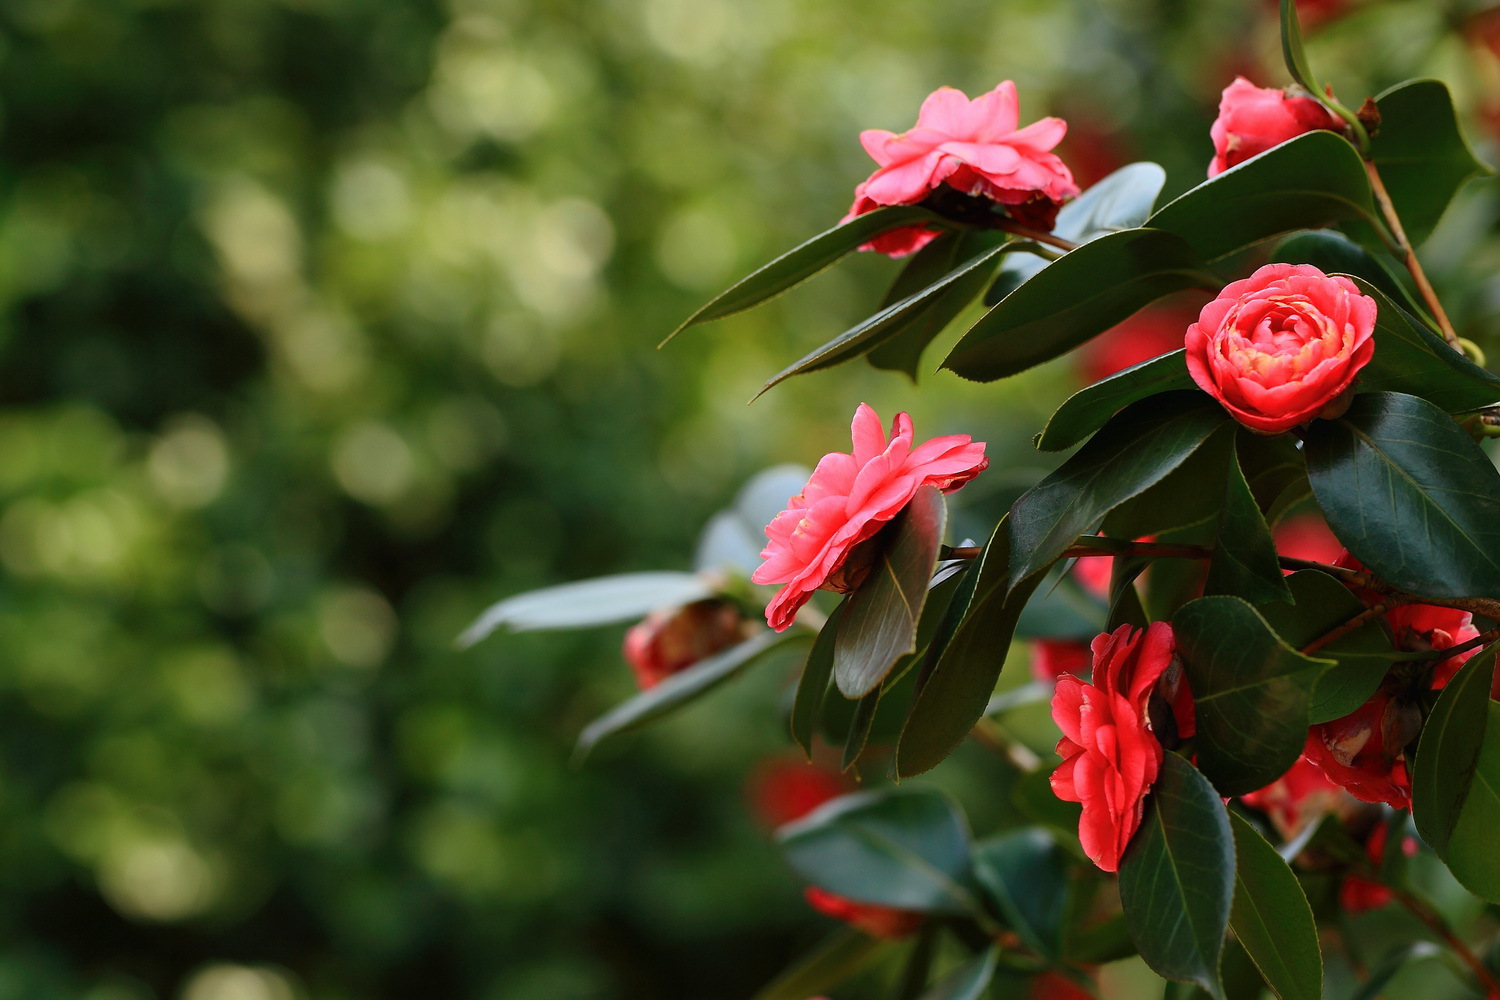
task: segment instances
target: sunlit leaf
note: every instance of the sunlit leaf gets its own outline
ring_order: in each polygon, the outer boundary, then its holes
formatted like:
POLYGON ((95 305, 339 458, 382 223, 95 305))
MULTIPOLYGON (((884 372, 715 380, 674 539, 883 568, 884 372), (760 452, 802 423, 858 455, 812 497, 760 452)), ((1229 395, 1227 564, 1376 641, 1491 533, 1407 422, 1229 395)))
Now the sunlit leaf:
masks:
POLYGON ((656 609, 683 605, 712 596, 716 591, 714 584, 695 574, 676 572, 643 572, 608 576, 531 591, 505 599, 488 608, 457 640, 459 647, 469 647, 504 625, 514 631, 579 628, 637 619, 656 609))

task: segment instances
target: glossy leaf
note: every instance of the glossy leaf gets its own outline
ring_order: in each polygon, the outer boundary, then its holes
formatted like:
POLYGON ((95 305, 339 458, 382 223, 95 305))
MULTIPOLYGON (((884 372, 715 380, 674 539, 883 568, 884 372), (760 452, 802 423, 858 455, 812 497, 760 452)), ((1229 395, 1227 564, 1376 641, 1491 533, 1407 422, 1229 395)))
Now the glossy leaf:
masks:
POLYGON ((1056 451, 1072 447, 1103 426, 1113 415, 1126 406, 1161 392, 1193 389, 1194 384, 1187 371, 1184 350, 1179 349, 1125 369, 1073 394, 1054 413, 1033 443, 1039 450, 1056 451))
POLYGON ((1205 594, 1236 594, 1257 605, 1275 602, 1291 602, 1292 596, 1286 585, 1270 529, 1256 502, 1240 465, 1236 448, 1230 448, 1225 473, 1226 483, 1218 518, 1217 538, 1205 585, 1205 594))
POLYGON ((1274 848, 1242 817, 1229 813, 1236 854, 1235 888, 1229 924, 1266 982, 1281 1000, 1322 1000, 1322 959, 1314 917, 1300 882, 1274 848))
POLYGON ((531 591, 502 600, 485 611, 456 641, 461 648, 470 647, 504 625, 514 631, 580 628, 638 619, 658 608, 682 605, 713 596, 717 588, 707 580, 695 574, 676 572, 641 572, 602 577, 531 591))
POLYGON ((1495 834, 1500 828, 1500 703, 1487 700, 1487 722, 1476 768, 1447 847, 1446 864, 1458 881, 1472 893, 1491 902, 1500 902, 1500 853, 1495 850, 1495 834))
POLYGON ((1174 235, 1151 229, 1133 229, 1106 235, 1065 254, 1026 281, 989 310, 967 331, 946 358, 942 366, 974 381, 991 381, 1018 373, 1071 350, 1166 294, 1192 287, 1218 287, 1220 280, 1206 273, 1193 251, 1174 235))
POLYGON ((1263 240, 1294 230, 1320 228, 1342 220, 1375 218, 1369 183, 1360 155, 1345 139, 1329 131, 1315 131, 1297 137, 1249 159, 1198 185, 1156 212, 1146 225, 1179 235, 1199 257, 1213 263, 1263 240))
POLYGON ((949 622, 953 631, 933 639, 917 695, 900 736, 895 765, 898 776, 907 777, 932 769, 958 747, 983 715, 1003 665, 1022 608, 1040 580, 1040 575, 1012 587, 1009 583, 1010 552, 1007 519, 1002 519, 970 575, 975 582, 966 602, 955 600, 949 622))
POLYGON ((838 930, 812 951, 786 969, 756 995, 752 1000, 806 1000, 811 996, 827 992, 859 971, 880 951, 890 947, 891 941, 870 936, 851 928, 838 930))
POLYGON ((1162 394, 1134 404, 1117 415, 1062 466, 1017 500, 1010 513, 1011 551, 1018 554, 1009 572, 1012 585, 1046 569, 1082 534, 1089 532, 1111 510, 1165 478, 1228 421, 1223 411, 1209 396, 1196 392, 1162 394))
POLYGON ((1279 21, 1281 44, 1284 62, 1291 78, 1311 95, 1322 95, 1322 89, 1312 71, 1304 51, 1295 0, 1280 0, 1279 21))
POLYGON ((1044 826, 1072 841, 1071 846, 1080 858, 1085 857, 1077 843, 1077 835, 1082 808, 1080 804, 1059 799, 1050 786, 1050 768, 1042 768, 1019 777, 1011 787, 1011 800, 1021 814, 1030 822, 1044 826))
POLYGON ((1012 830, 975 846, 973 861, 975 878, 998 909, 1008 926, 1016 932, 1027 947, 1046 958, 1057 960, 1061 953, 1063 924, 1069 887, 1068 863, 1061 849, 1043 829, 1031 827, 1012 830))
POLYGON ((1422 397, 1451 413, 1459 413, 1490 405, 1500 399, 1500 378, 1453 350, 1437 335, 1369 283, 1355 277, 1362 291, 1377 301, 1376 348, 1372 360, 1359 374, 1358 389, 1362 392, 1394 391, 1422 397))
POLYGON ((789 866, 808 882, 852 900, 917 911, 959 914, 973 911, 977 903, 964 885, 969 876, 970 843, 967 827, 954 805, 944 796, 932 790, 906 789, 876 793, 864 793, 838 798, 777 832, 777 837, 789 866))
POLYGON ((1410 594, 1437 599, 1500 594, 1500 474, 1480 447, 1439 408, 1417 397, 1396 393, 1358 395, 1347 413, 1338 419, 1314 421, 1305 437, 1308 471, 1313 490, 1331 528, 1351 553, 1381 578, 1410 594))
MULTIPOLYGON (((1121 167, 1097 182, 1060 210, 1052 233, 1059 237, 1081 245, 1112 232, 1141 227, 1150 215, 1165 180, 1165 170, 1155 163, 1141 161, 1121 167)), ((992 305, 1050 263, 1036 255, 1018 254, 1007 259, 994 286, 986 296, 986 305, 992 305)))
POLYGON ((1179 610, 1171 623, 1196 708, 1198 765, 1224 796, 1242 794, 1265 786, 1285 772, 1300 754, 1306 738, 1311 692, 1320 672, 1333 663, 1304 656, 1281 640, 1252 605, 1234 596, 1210 596, 1191 602, 1179 610))
POLYGON ((916 652, 918 627, 938 556, 946 520, 946 504, 938 488, 924 485, 882 534, 881 550, 868 578, 848 598, 834 648, 834 679, 841 693, 847 698, 860 698, 875 690, 901 657, 916 652))
POLYGON ((992 276, 996 258, 1014 247, 1004 244, 984 251, 934 283, 904 299, 884 308, 803 357, 768 380, 761 390, 761 394, 790 377, 830 367, 860 356, 906 331, 914 324, 922 321, 947 302, 949 319, 963 309, 992 276))
POLYGON ((947 225, 941 217, 919 206, 893 206, 877 209, 828 230, 782 255, 744 278, 695 312, 667 337, 665 343, 689 327, 725 317, 760 304, 786 291, 826 268, 872 239, 895 228, 924 222, 939 225, 947 225))
MULTIPOLYGON (((874 368, 903 372, 915 381, 922 353, 996 278, 992 268, 974 268, 963 277, 950 283, 942 294, 929 300, 925 308, 913 311, 898 330, 883 337, 880 343, 868 353, 867 359, 874 368)), ((914 293, 943 278, 961 262, 982 250, 987 233, 949 234, 947 262, 939 273, 931 274, 943 257, 935 257, 926 269, 916 270, 916 259, 902 275, 913 283, 921 281, 900 297, 914 293)), ((1017 242, 1007 247, 1005 260, 1032 259, 1022 251, 1033 244, 1017 242)), ((941 239, 934 241, 917 254, 917 259, 933 248, 941 239)), ((905 287, 899 280, 892 292, 905 287)), ((889 297, 882 307, 893 304, 889 297)))
MULTIPOLYGON (((1139 494, 1121 503, 1104 518, 1101 529, 1104 535, 1127 540, 1149 535, 1154 536, 1216 522, 1223 508, 1227 467, 1235 442, 1235 425, 1225 420, 1171 473, 1139 494)), ((1120 568, 1122 560, 1117 559, 1113 566, 1120 568)), ((1143 563, 1135 575, 1146 567, 1143 563)))
POLYGON ((853 716, 847 731, 841 762, 840 771, 847 772, 854 767, 868 742, 875 719, 882 693, 878 687, 856 701, 853 716))
POLYGON ((1222 801, 1206 778, 1181 757, 1168 753, 1145 807, 1145 815, 1122 860, 1119 876, 1120 895, 1130 932, 1145 963, 1164 978, 1198 983, 1214 997, 1223 998, 1218 966, 1231 911, 1236 865, 1233 837, 1222 801))
POLYGON ((998 966, 999 952, 998 947, 991 947, 981 954, 959 966, 943 977, 921 996, 921 1000, 979 1000, 988 988, 998 966))
POLYGON ((1450 841, 1471 788, 1486 733, 1490 686, 1495 669, 1496 647, 1473 656, 1447 684, 1426 719, 1411 772, 1412 798, 1412 818, 1421 837, 1441 857, 1446 857, 1450 841))
POLYGON ((1404 82, 1375 97, 1382 123, 1371 141, 1371 156, 1413 246, 1424 240, 1435 227, 1459 188, 1471 177, 1491 172, 1477 160, 1462 133, 1447 86, 1440 81, 1428 79, 1404 82))
MULTIPOLYGON (((1317 657, 1336 663, 1317 678, 1309 708, 1309 723, 1314 724, 1344 717, 1362 705, 1377 690, 1391 663, 1392 646, 1379 622, 1370 622, 1315 651, 1317 657)), ((1361 612, 1366 607, 1346 586, 1326 574, 1311 569, 1290 574, 1286 581, 1295 603, 1266 605, 1256 609, 1286 645, 1299 650, 1361 612)))
POLYGON ((774 650, 795 642, 800 644, 807 641, 805 634, 764 632, 666 678, 653 687, 644 690, 591 723, 580 733, 574 757, 582 759, 603 739, 637 729, 678 709, 736 676, 774 650))
POLYGON ((833 669, 834 643, 845 606, 841 603, 829 616, 813 643, 798 683, 790 719, 790 727, 793 738, 811 762, 813 739, 830 685, 833 669))

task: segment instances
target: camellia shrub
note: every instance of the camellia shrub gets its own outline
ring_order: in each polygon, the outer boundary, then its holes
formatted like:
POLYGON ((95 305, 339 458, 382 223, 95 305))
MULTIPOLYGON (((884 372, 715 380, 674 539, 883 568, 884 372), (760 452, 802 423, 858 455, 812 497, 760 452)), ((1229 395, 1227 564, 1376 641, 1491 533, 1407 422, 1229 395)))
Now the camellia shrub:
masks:
POLYGON ((1077 348, 1170 294, 1196 288, 1213 297, 1181 331, 1181 346, 1098 380, 1065 399, 1035 436, 1038 450, 1073 453, 1016 499, 982 544, 945 538, 948 498, 987 470, 986 445, 960 433, 924 439, 908 415, 855 408, 849 451, 763 474, 705 528, 696 572, 627 574, 512 597, 491 608, 463 638, 472 643, 498 628, 574 627, 637 619, 623 646, 641 692, 585 729, 578 749, 657 720, 761 661, 800 662, 789 733, 810 758, 833 744, 839 767, 766 778, 757 792, 813 908, 849 926, 764 990, 760 1000, 799 1000, 834 989, 871 957, 910 939, 899 997, 1098 996, 1097 967, 1136 954, 1155 972, 1219 998, 1273 993, 1284 1000, 1323 997, 1325 958, 1336 952, 1376 996, 1392 969, 1372 968, 1346 930, 1348 915, 1399 904, 1421 921, 1471 992, 1500 997, 1482 945, 1454 928, 1407 874, 1408 858, 1431 855, 1476 899, 1500 903, 1500 705, 1493 699, 1500 601, 1500 474, 1480 443, 1500 425, 1500 381, 1453 329, 1414 252, 1465 180, 1486 170, 1465 145, 1446 86, 1423 79, 1348 106, 1317 80, 1303 57, 1295 8, 1286 0, 1280 22, 1291 87, 1278 91, 1235 78, 1224 88, 1206 181, 1161 206, 1162 168, 1134 162, 1082 192, 1056 148, 1067 126, 1055 117, 1024 125, 1011 81, 973 99, 948 87, 930 95, 909 132, 866 131, 860 139, 876 165, 840 224, 767 264, 697 311, 684 328, 752 308, 859 249, 902 261, 880 310, 778 373, 766 386, 857 358, 914 375, 925 348, 978 300, 986 306, 941 363, 964 379, 995 383, 1077 348), (1000 741, 986 720, 1025 699, 1048 702, 1058 734, 1053 760, 1017 751, 1009 795, 1028 822, 976 841, 954 801, 914 777, 936 768, 972 734, 1000 741), (1337 544, 1318 560, 1283 551, 1281 528, 1311 514, 1323 518, 1337 544), (996 687, 1027 618, 1032 680, 996 687), (886 760, 893 783, 858 792, 832 772, 886 760))

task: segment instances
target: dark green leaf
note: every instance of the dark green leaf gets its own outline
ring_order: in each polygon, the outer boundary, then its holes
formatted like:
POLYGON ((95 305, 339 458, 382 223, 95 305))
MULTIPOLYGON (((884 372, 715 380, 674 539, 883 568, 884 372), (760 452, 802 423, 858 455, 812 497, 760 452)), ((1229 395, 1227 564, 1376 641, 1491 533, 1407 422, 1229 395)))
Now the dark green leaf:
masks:
POLYGON ((1295 0, 1280 0, 1280 32, 1283 58, 1291 78, 1311 95, 1321 95, 1323 91, 1312 71, 1304 51, 1295 0))
POLYGON ((1005 659, 1019 615, 1041 575, 1011 587, 1008 582, 1010 554, 1007 518, 999 522, 976 567, 969 572, 975 583, 967 604, 955 600, 953 615, 963 614, 946 642, 933 641, 917 695, 901 734, 896 760, 897 775, 907 778, 936 766, 960 745, 986 708, 1005 659))
POLYGON ((1263 787, 1284 773, 1302 752, 1308 726, 1308 707, 1314 683, 1331 661, 1307 658, 1283 642, 1251 604, 1233 596, 1210 596, 1188 603, 1173 617, 1173 630, 1196 707, 1198 763, 1223 795, 1237 795, 1263 787))
POLYGON ((890 941, 864 934, 852 928, 838 930, 812 951, 787 968, 755 996, 752 1000, 807 1000, 809 996, 825 993, 857 972, 879 951, 890 946, 890 941))
POLYGON ((1380 962, 1371 972, 1369 977, 1352 996, 1350 1000, 1378 1000, 1386 990, 1393 978, 1407 965, 1413 962, 1441 958, 1445 954, 1442 948, 1428 941, 1419 941, 1393 950, 1382 958, 1380 962))
POLYGON ((824 889, 853 900, 909 910, 960 914, 974 911, 977 902, 964 886, 969 875, 969 834, 960 813, 946 797, 931 790, 905 789, 845 796, 778 830, 777 837, 788 863, 802 878, 824 889))
POLYGON ((456 641, 461 648, 471 646, 504 625, 515 631, 579 628, 637 619, 658 608, 683 605, 712 596, 717 590, 713 584, 695 574, 676 572, 643 572, 608 576, 531 591, 502 600, 485 611, 456 641))
POLYGON ((1223 507, 1227 467, 1235 442, 1235 426, 1226 420, 1170 474, 1141 493, 1121 503, 1104 518, 1102 533, 1112 537, 1129 540, 1204 524, 1216 523, 1223 507))
POLYGON ((1067 639, 1087 642, 1102 631, 1106 609, 1098 598, 1083 590, 1069 575, 1058 579, 1056 574, 1051 574, 1042 584, 1022 612, 1016 627, 1016 636, 1027 638, 1067 639))
POLYGON ((869 740, 871 729, 874 723, 882 692, 877 688, 858 700, 846 738, 841 763, 841 770, 847 772, 854 766, 869 740))
POLYGON ((1375 218, 1368 179, 1360 156, 1345 139, 1329 131, 1315 131, 1297 137, 1252 158, 1195 187, 1156 212, 1146 225, 1180 235, 1203 260, 1217 261, 1261 241, 1294 230, 1324 227, 1337 221, 1375 218))
POLYGON ((695 312, 667 337, 664 343, 688 327, 725 317, 762 303, 791 288, 826 268, 861 245, 892 229, 919 223, 947 226, 941 217, 919 206, 891 206, 866 213, 821 234, 782 255, 741 280, 695 312))
POLYGON ((1380 289, 1389 298, 1402 303, 1404 308, 1420 314, 1421 309, 1385 257, 1376 257, 1367 249, 1336 230, 1313 230, 1292 234, 1276 246, 1271 257, 1274 262, 1311 264, 1328 274, 1344 274, 1361 279, 1380 289))
POLYGON ((1500 827, 1500 703, 1487 701, 1487 721, 1477 766, 1447 847, 1446 864, 1458 881, 1472 893, 1491 902, 1500 902, 1500 853, 1495 850, 1495 836, 1500 827))
POLYGON ((1023 774, 1011 787, 1011 798, 1018 811, 1030 822, 1042 825, 1074 841, 1073 845, 1079 857, 1084 857, 1076 842, 1082 808, 1080 804, 1059 799, 1051 788, 1049 767, 1023 774))
POLYGON ((904 968, 895 996, 895 1000, 919 1000, 928 983, 940 933, 940 925, 935 922, 929 921, 923 923, 918 930, 904 968))
POLYGON ((1018 933, 1026 946, 1046 958, 1057 960, 1061 952, 1061 935, 1069 885, 1067 859, 1052 837, 1040 828, 1016 829, 976 845, 973 856, 974 874, 1009 926, 1018 933))
POLYGON ((1491 172, 1476 159, 1460 129, 1448 88, 1440 81, 1428 79, 1404 82, 1375 98, 1381 117, 1380 130, 1372 137, 1371 155, 1400 218, 1402 226, 1413 245, 1420 243, 1435 227, 1458 189, 1470 177, 1491 172))
POLYGON ((1244 819, 1230 812, 1237 865, 1230 926, 1267 983, 1281 1000, 1319 1000, 1322 996, 1322 962, 1314 916, 1299 881, 1273 847, 1244 819))
MULTIPOLYGON (((1311 725, 1347 716, 1365 702, 1379 686, 1391 663, 1391 643, 1378 622, 1371 622, 1317 650, 1317 657, 1336 662, 1317 679, 1308 711, 1311 725)), ((1300 649, 1366 609, 1363 603, 1345 586, 1324 573, 1305 569, 1286 578, 1295 604, 1267 605, 1257 609, 1265 620, 1289 647, 1300 649)))
POLYGON ((1500 378, 1453 350, 1437 335, 1370 284, 1356 277, 1362 291, 1377 301, 1376 348, 1371 362, 1360 372, 1357 385, 1360 392, 1394 391, 1422 397, 1450 413, 1459 413, 1489 405, 1500 399, 1500 378))
POLYGON ((1205 585, 1206 594, 1236 594, 1257 605, 1275 602, 1292 602, 1292 596, 1285 583, 1274 540, 1243 473, 1235 448, 1230 448, 1226 470, 1227 482, 1218 519, 1218 534, 1205 585))
POLYGON ((1223 410, 1205 394, 1197 392, 1161 394, 1136 403, 1122 411, 1059 468, 1013 504, 1010 516, 1011 551, 1019 554, 1009 571, 1012 585, 1047 568, 1082 534, 1091 530, 1111 510, 1165 478, 1228 421, 1223 410))
POLYGON ((832 676, 835 638, 846 605, 841 603, 830 615, 814 641, 799 681, 791 714, 790 725, 793 738, 811 760, 813 735, 818 725, 832 676))
POLYGON ((806 643, 806 634, 764 632, 668 677, 653 687, 641 692, 589 724, 580 735, 575 750, 575 758, 582 759, 600 742, 606 738, 637 729, 664 716, 697 699, 759 661, 766 654, 791 642, 806 643))
POLYGON ((883 533, 882 548, 868 579, 849 597, 834 649, 834 679, 841 693, 850 698, 861 698, 876 689, 900 658, 917 650, 917 630, 937 560, 946 519, 946 506, 939 489, 925 485, 883 533))
MULTIPOLYGON (((924 321, 937 310, 945 310, 950 318, 960 312, 991 277, 997 257, 1012 249, 1013 245, 1003 245, 982 252, 946 276, 907 298, 883 309, 811 352, 770 379, 761 389, 762 393, 790 377, 834 366, 864 354, 924 321)), ((945 321, 933 333, 933 337, 946 325, 945 321)))
POLYGON ((1448 846, 1470 790, 1485 738, 1490 688, 1495 666, 1496 651, 1495 646, 1471 658, 1445 688, 1426 719, 1412 769, 1412 816, 1420 836, 1441 857, 1446 857, 1448 846))
POLYGON ((1219 960, 1229 919, 1235 879, 1235 843, 1222 802, 1209 782, 1183 758, 1168 752, 1146 805, 1144 819, 1121 860, 1119 888, 1126 919, 1140 954, 1149 967, 1165 978, 1198 983, 1214 997, 1224 996, 1219 976, 1219 960))
MULTIPOLYGON (((1112 232, 1140 227, 1150 215, 1165 180, 1165 171, 1157 164, 1143 161, 1126 165, 1103 178, 1061 209, 1052 231, 1057 237, 1081 244, 1112 232)), ((986 305, 992 305, 1050 263, 1040 256, 1018 254, 1007 259, 994 286, 986 296, 986 305)))
POLYGON ((1080 442, 1107 422, 1110 417, 1127 405, 1165 391, 1193 389, 1195 385, 1185 369, 1185 351, 1180 349, 1123 370, 1070 396, 1052 416, 1034 442, 1038 450, 1052 451, 1064 450, 1080 442))
POLYGON ((1396 393, 1358 395, 1347 413, 1336 420, 1314 421, 1307 434, 1306 449, 1309 475, 1315 495, 1334 533, 1350 552, 1378 576, 1410 594, 1438 599, 1500 594, 1500 473, 1474 441, 1439 408, 1417 397, 1396 393))
MULTIPOLYGON (((883 337, 882 342, 871 350, 866 359, 877 369, 903 372, 915 380, 922 353, 931 342, 978 297, 995 278, 990 268, 974 268, 966 276, 952 282, 942 294, 929 300, 924 308, 914 311, 900 329, 883 337)), ((972 233, 953 238, 951 263, 924 284, 912 289, 913 293, 944 277, 959 259, 969 259, 982 248, 984 237, 994 234, 972 233)), ((1007 259, 1027 256, 1020 253, 1028 244, 1016 243, 1007 248, 1007 259)), ((930 243, 918 256, 932 248, 930 243)))
POLYGON ((1012 375, 1067 352, 1171 292, 1193 287, 1218 287, 1220 281, 1207 273, 1190 248, 1174 235, 1151 229, 1133 229, 1109 234, 1069 252, 1030 278, 988 311, 964 335, 945 359, 943 366, 972 381, 990 381, 1012 375))
POLYGON ((999 949, 991 946, 987 951, 956 968, 923 994, 921 1000, 980 1000, 993 978, 998 963, 999 949))

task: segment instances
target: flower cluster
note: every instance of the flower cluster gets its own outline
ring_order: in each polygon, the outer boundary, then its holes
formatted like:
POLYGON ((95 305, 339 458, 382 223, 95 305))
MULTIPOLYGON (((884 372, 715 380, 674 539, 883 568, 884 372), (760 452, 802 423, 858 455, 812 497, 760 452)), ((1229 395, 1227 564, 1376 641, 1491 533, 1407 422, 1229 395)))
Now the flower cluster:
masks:
POLYGON ((906 412, 896 414, 888 439, 876 411, 861 403, 852 422, 853 452, 827 454, 820 460, 806 486, 766 528, 768 543, 761 554, 764 561, 751 577, 756 584, 783 584, 766 609, 767 622, 778 631, 786 629, 816 589, 847 592, 858 587, 860 559, 850 557, 903 509, 925 484, 949 493, 971 480, 988 466, 983 444, 966 435, 945 435, 915 446, 912 422, 906 412))
MULTIPOLYGON (((919 204, 941 189, 999 205, 1016 220, 1041 229, 1051 229, 1061 202, 1080 193, 1067 166, 1051 150, 1064 138, 1067 126, 1063 120, 1049 117, 1019 129, 1019 103, 1014 83, 1006 80, 992 91, 972 100, 951 86, 938 89, 923 102, 915 128, 900 134, 882 130, 865 130, 859 139, 879 167, 856 188, 854 202, 844 221, 885 206, 919 204)), ((925 226, 907 226, 882 235, 863 247, 898 257, 915 252, 938 234, 925 226)))

